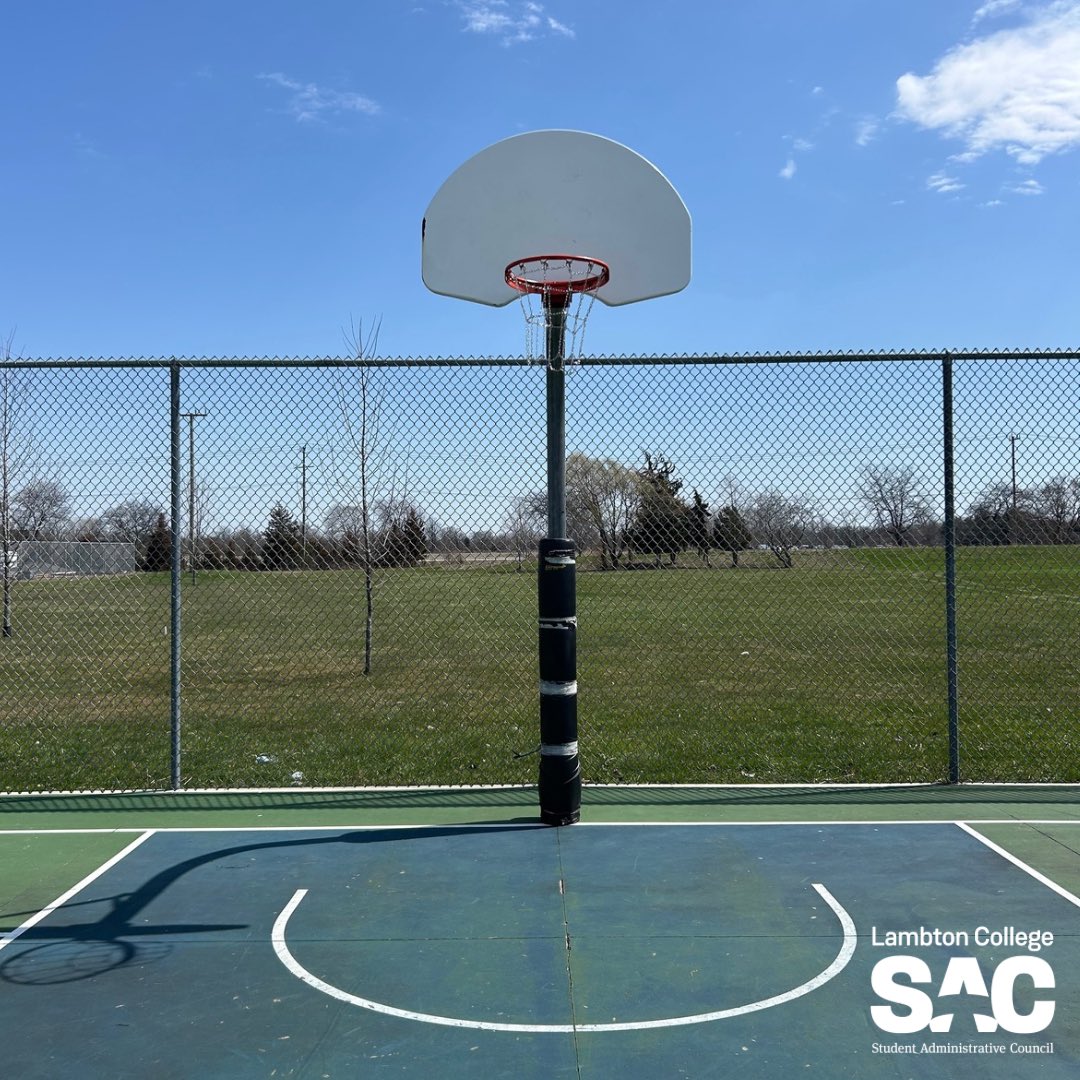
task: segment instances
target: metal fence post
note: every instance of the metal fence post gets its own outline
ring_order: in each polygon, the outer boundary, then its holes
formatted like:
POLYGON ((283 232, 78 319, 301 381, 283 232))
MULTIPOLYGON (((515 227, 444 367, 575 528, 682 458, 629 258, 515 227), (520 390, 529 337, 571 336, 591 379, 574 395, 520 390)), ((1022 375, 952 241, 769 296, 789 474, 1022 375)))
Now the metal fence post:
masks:
POLYGON ((954 784, 960 781, 959 749, 959 717, 957 647, 954 473, 953 384, 952 357, 946 353, 942 359, 943 459, 944 505, 945 590, 948 712, 949 781, 954 784))
POLYGON ((170 736, 171 788, 177 791, 181 786, 181 598, 181 500, 180 363, 174 358, 170 364, 170 577, 170 736))

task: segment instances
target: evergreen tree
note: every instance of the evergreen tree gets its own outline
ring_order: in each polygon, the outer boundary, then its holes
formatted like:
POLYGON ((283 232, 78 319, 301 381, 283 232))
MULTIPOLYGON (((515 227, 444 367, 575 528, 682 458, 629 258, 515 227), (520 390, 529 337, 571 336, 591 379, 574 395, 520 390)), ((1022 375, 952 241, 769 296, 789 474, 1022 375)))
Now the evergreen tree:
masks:
POLYGON ((407 506, 403 514, 396 518, 385 533, 384 554, 380 561, 383 565, 403 567, 418 565, 427 553, 424 523, 417 510, 411 506, 407 506))
POLYGON ((171 533, 166 523, 164 514, 159 512, 156 523, 147 540, 141 562, 141 568, 147 572, 158 572, 170 570, 171 560, 172 540, 171 533))
POLYGON ((269 570, 287 570, 296 568, 300 560, 301 546, 300 527, 289 512, 279 503, 271 511, 267 528, 263 534, 262 555, 264 567, 269 570))
POLYGON ((424 523, 416 508, 410 507, 407 512, 402 531, 402 540, 405 558, 407 565, 414 566, 422 562, 427 553, 427 544, 424 523))
POLYGON ((735 506, 729 506, 717 511, 713 537, 713 544, 716 548, 730 553, 732 567, 738 566, 739 553, 751 547, 753 542, 753 537, 740 512, 735 506))
POLYGON ((688 509, 678 496, 683 482, 676 477, 674 464, 663 457, 646 454, 646 466, 639 471, 640 485, 640 503, 627 537, 628 545, 636 551, 655 555, 657 567, 661 564, 661 556, 666 553, 674 566, 677 553, 685 549, 688 542, 688 509))
POLYGON ((690 546, 695 549, 706 566, 711 566, 709 553, 711 545, 709 519, 711 515, 707 504, 695 488, 693 495, 693 504, 688 509, 688 538, 690 546))

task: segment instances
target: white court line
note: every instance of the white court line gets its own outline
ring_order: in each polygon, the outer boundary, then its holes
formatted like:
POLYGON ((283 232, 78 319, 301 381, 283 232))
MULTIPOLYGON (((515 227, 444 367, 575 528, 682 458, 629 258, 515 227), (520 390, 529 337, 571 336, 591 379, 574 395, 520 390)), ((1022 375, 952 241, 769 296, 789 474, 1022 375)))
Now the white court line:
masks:
POLYGON ((13 930, 0 935, 0 951, 38 923, 65 904, 82 890, 113 867, 153 835, 155 830, 151 829, 144 832, 124 848, 48 905, 29 918, 13 930))
POLYGON ((387 1005, 343 991, 312 974, 293 957, 286 943, 286 929, 289 919, 307 894, 307 889, 298 889, 275 921, 272 932, 272 941, 276 954, 287 969, 303 982, 335 999, 390 1016, 450 1027, 525 1033, 566 1033, 628 1031, 672 1027, 703 1023, 744 1015, 787 1003, 819 988, 836 976, 846 967, 855 950, 858 935, 853 920, 822 884, 813 884, 814 888, 837 916, 843 929, 844 939, 839 952, 830 965, 810 980, 784 993, 736 1007, 691 1015, 653 1020, 586 1024, 536 1024, 475 1021, 407 1010, 387 1005))
POLYGON ((972 828, 966 822, 958 821, 954 822, 958 827, 1038 881, 1074 905, 1080 908, 1080 899, 1072 893, 972 828))
MULTIPOLYGON (((639 826, 659 827, 676 825, 681 826, 745 827, 750 826, 818 827, 853 826, 936 826, 956 824, 956 817, 949 815, 938 818, 884 819, 880 818, 854 819, 815 819, 809 818, 761 820, 629 820, 609 821, 601 820, 579 821, 571 828, 610 827, 625 828, 639 826)), ((970 818, 966 820, 982 824, 1038 824, 1057 825, 1080 824, 1080 818, 1026 819, 1009 817, 1005 818, 970 818)))

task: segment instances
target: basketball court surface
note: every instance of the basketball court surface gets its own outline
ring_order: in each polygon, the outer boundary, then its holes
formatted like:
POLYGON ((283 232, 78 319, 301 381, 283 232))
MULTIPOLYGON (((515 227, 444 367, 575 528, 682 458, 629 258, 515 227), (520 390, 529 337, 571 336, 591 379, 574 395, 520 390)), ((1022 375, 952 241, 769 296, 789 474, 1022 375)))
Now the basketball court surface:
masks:
POLYGON ((536 824, 535 790, 509 789, 4 796, 0 804, 0 1018, 5 1074, 20 1077, 336 1077, 341 1076, 632 1077, 733 1075, 748 1077, 1075 1077, 1080 1067, 1080 809, 1073 788, 585 788, 581 825, 553 829, 536 824))

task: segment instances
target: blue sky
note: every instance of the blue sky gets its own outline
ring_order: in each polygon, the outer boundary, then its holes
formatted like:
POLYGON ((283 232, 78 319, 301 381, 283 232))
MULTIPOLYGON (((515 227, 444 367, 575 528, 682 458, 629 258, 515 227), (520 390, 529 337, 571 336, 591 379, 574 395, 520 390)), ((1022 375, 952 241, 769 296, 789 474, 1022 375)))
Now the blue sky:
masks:
POLYGON ((661 168, 680 191, 694 220, 694 276, 684 294, 632 307, 596 310, 589 324, 588 351, 607 354, 900 347, 1076 346, 1080 264, 1080 0, 711 0, 663 3, 550 0, 357 0, 151 3, 40 1, 6 5, 0 117, 5 167, 0 173, 0 331, 23 356, 337 355, 349 319, 382 320, 381 355, 516 355, 524 338, 517 306, 494 310, 430 295, 419 280, 420 220, 438 185, 465 159, 498 139, 536 128, 581 128, 627 143, 661 168))

